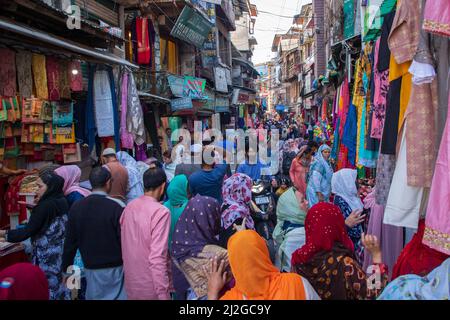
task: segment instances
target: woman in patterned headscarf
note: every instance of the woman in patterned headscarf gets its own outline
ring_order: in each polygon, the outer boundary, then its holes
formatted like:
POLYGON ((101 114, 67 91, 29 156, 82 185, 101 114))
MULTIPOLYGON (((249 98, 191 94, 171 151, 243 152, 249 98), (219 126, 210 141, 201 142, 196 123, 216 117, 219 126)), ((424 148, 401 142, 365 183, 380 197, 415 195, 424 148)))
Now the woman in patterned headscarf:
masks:
POLYGON ((378 241, 375 236, 367 235, 362 237, 362 241, 367 251, 372 254, 374 265, 367 269, 374 273, 379 273, 374 278, 379 281, 375 283, 373 288, 368 287, 368 277, 356 260, 353 243, 347 233, 344 218, 339 208, 333 204, 321 202, 308 210, 305 221, 305 235, 306 241, 304 245, 293 253, 291 262, 292 270, 304 277, 310 282, 322 299, 331 300, 348 300, 373 298, 377 296, 386 284, 388 279, 387 268, 381 261, 381 251, 378 241))
POLYGON ((235 232, 233 225, 236 224, 241 224, 245 218, 247 229, 254 229, 254 222, 252 218, 249 205, 252 199, 252 194, 251 190, 252 186, 252 181, 250 177, 244 174, 236 173, 226 180, 224 182, 222 189, 222 193, 223 201, 221 209, 222 212, 221 217, 223 230, 220 236, 222 246, 226 247, 228 240, 235 232))
POLYGON ((175 230, 172 237, 171 253, 174 263, 178 270, 175 270, 174 279, 174 284, 177 294, 177 299, 205 299, 207 294, 207 276, 202 268, 208 265, 210 259, 216 256, 227 259, 227 251, 219 245, 217 238, 220 231, 220 207, 218 202, 213 198, 197 195, 189 201, 175 226, 175 230), (178 272, 182 272, 181 276, 178 272))
POLYGON ((311 207, 319 202, 327 202, 331 194, 331 182, 333 173, 333 169, 329 163, 331 149, 328 145, 324 144, 319 148, 317 153, 311 166, 308 179, 308 183, 306 191, 306 195, 310 206, 311 207))

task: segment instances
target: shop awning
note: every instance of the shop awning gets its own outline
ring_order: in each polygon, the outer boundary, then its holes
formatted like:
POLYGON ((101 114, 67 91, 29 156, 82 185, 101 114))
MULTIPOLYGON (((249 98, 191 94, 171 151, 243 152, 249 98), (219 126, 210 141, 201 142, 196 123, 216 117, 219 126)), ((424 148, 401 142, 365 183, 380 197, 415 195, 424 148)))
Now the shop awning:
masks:
POLYGON ((254 73, 257 76, 259 76, 259 72, 255 68, 250 62, 242 58, 232 58, 233 62, 235 62, 245 66, 251 70, 252 70, 252 77, 254 73))
POLYGON ((144 92, 140 92, 140 90, 138 93, 140 98, 147 98, 152 99, 159 100, 166 103, 170 103, 171 100, 160 96, 144 92))
POLYGON ((113 55, 107 52, 103 52, 68 40, 57 37, 57 36, 46 33, 39 30, 15 23, 6 19, 0 18, 0 29, 16 34, 18 34, 32 39, 35 41, 37 40, 50 45, 59 47, 80 55, 93 58, 97 60, 106 62, 107 63, 123 65, 133 68, 138 68, 140 67, 122 58, 113 55))

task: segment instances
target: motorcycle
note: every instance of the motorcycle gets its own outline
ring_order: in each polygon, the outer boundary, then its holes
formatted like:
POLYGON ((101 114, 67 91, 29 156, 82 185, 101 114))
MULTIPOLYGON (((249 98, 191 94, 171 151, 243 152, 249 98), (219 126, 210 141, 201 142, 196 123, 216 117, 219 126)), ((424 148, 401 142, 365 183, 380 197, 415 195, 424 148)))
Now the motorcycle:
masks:
POLYGON ((256 232, 264 238, 268 247, 271 259, 274 263, 276 252, 276 247, 273 239, 272 234, 277 222, 276 213, 276 206, 275 199, 271 190, 270 182, 260 180, 253 183, 252 190, 252 199, 250 207, 255 226, 256 232))

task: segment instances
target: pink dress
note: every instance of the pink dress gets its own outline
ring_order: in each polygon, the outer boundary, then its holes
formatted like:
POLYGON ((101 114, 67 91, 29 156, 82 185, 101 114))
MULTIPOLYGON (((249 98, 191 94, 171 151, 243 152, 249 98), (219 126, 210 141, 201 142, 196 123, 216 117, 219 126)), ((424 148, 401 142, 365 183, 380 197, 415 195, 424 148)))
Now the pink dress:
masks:
MULTIPOLYGON (((446 124, 443 135, 435 168, 426 215, 425 226, 425 231, 423 239, 423 243, 431 248, 446 254, 450 256, 450 214, 449 210, 450 206, 450 178, 449 174, 450 170, 450 111, 447 117, 446 124)), ((449 101, 449 110, 450 108, 450 99, 449 101)))
POLYGON ((129 300, 170 300, 171 283, 170 264, 168 252, 168 242, 171 220, 171 215, 169 210, 153 198, 144 195, 134 200, 128 204, 123 213, 121 219, 121 234, 122 254, 125 278, 125 287, 127 294, 129 300))
POLYGON ((424 16, 423 29, 429 32, 443 36, 450 37, 450 0, 427 0, 424 11, 424 16))

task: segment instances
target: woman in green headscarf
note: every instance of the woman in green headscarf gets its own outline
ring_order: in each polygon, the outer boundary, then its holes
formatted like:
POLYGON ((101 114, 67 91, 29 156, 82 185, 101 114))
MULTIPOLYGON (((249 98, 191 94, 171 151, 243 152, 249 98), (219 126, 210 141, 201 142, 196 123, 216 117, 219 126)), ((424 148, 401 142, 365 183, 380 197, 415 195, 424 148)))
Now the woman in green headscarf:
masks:
POLYGON ((291 257, 293 252, 305 243, 305 235, 304 222, 308 208, 308 204, 303 194, 293 187, 291 187, 280 196, 277 205, 277 224, 273 233, 273 238, 279 247, 277 256, 276 265, 281 272, 290 272, 291 266, 291 257))
POLYGON ((171 181, 169 185, 167 190, 168 200, 163 204, 171 211, 171 226, 169 236, 169 247, 171 247, 172 237, 177 222, 179 218, 183 212, 188 202, 188 180, 186 175, 176 175, 171 181))

